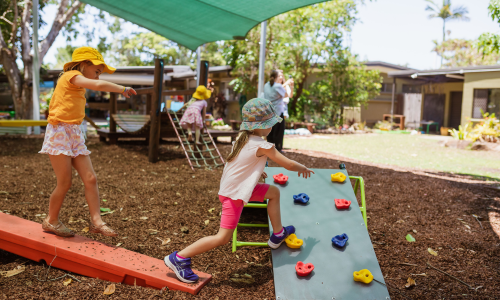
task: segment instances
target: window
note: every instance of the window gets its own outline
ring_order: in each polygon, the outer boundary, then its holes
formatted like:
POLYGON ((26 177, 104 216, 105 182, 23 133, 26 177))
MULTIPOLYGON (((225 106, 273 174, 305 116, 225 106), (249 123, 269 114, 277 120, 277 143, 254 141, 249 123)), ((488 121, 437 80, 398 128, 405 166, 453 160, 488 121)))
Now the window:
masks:
POLYGON ((421 93, 421 85, 417 85, 403 84, 402 88, 402 92, 405 93, 421 93))
POLYGON ((382 83, 381 92, 390 93, 392 93, 392 85, 394 84, 390 83, 382 83))
POLYGON ((473 107, 472 118, 482 118, 481 111, 490 113, 495 113, 496 115, 500 115, 500 89, 475 89, 474 94, 473 107))

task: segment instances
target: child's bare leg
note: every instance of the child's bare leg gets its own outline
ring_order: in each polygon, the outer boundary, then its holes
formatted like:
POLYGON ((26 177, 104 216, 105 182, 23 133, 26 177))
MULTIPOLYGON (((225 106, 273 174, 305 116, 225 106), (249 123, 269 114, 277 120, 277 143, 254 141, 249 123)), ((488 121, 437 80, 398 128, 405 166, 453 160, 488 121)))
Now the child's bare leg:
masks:
POLYGON ((55 172, 57 180, 57 184, 50 197, 49 202, 49 213, 47 221, 54 226, 58 225, 59 221, 58 217, 62 204, 67 193, 71 186, 71 180, 72 176, 71 171, 72 170, 71 163, 71 157, 64 155, 49 155, 50 160, 53 168, 55 172))
POLYGON ((234 229, 220 228, 218 233, 216 235, 204 237, 195 242, 183 250, 177 253, 179 255, 186 258, 190 258, 199 254, 206 252, 219 246, 221 246, 227 243, 231 240, 234 229))
POLYGON ((85 187, 85 195, 88 205, 91 219, 93 224, 97 226, 101 225, 103 222, 100 215, 100 204, 98 187, 96 175, 93 168, 89 155, 79 155, 73 159, 73 166, 77 171, 83 182, 85 187))
POLYGON ((191 141, 192 141, 192 133, 191 124, 188 124, 187 130, 188 134, 188 140, 191 141))
POLYGON ((196 144, 200 144, 199 140, 200 136, 200 127, 195 126, 195 134, 196 144))
POLYGON ((265 195, 265 198, 268 199, 267 211, 273 228, 273 232, 280 232, 282 228, 280 209, 280 192, 278 188, 272 185, 271 185, 265 195))

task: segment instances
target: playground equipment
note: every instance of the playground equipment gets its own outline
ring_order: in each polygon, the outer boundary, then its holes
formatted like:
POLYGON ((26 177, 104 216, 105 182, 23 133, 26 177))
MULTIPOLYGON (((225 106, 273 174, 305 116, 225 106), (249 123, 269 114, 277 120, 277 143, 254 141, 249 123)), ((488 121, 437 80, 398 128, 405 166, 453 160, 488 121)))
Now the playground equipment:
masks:
POLYGON ((294 202, 300 204, 306 204, 308 203, 310 198, 309 197, 308 195, 304 193, 299 193, 301 194, 295 195, 293 196, 294 202))
POLYGON ((9 134, 31 134, 31 127, 36 126, 44 126, 48 125, 46 120, 37 121, 39 120, 0 120, 0 135, 9 134))
POLYGON ((334 245, 341 248, 345 247, 346 244, 348 240, 348 238, 347 234, 343 233, 345 234, 338 235, 332 238, 332 241, 333 245, 334 245))
MULTIPOLYGON (((359 188, 360 192, 361 207, 359 207, 362 214, 366 229, 367 227, 366 206, 364 186, 364 181, 362 177, 358 176, 349 176, 349 179, 355 180, 354 191, 354 195, 356 195, 359 188)), ((232 252, 236 252, 238 247, 249 246, 268 247, 267 242, 254 242, 238 241, 237 236, 237 228, 233 231, 232 248, 232 252)), ((265 228, 269 227, 268 224, 257 224, 241 223, 236 224, 238 227, 255 228, 265 228)), ((244 206, 247 208, 260 208, 267 209, 267 203, 253 203, 251 202, 244 206)), ((345 165, 341 163, 340 167, 345 169, 345 165)))
POLYGON ((337 209, 348 209, 350 207, 351 201, 349 201, 345 199, 335 199, 335 205, 337 209))
MULTIPOLYGON (((341 172, 349 179, 346 169, 336 170, 312 169, 316 173, 307 179, 296 177, 296 173, 279 168, 268 168, 265 172, 273 174, 281 173, 289 177, 287 186, 273 183, 280 191, 281 199, 288 199, 300 192, 305 192, 315 201, 310 205, 297 205, 291 201, 280 201, 282 223, 286 225, 294 225, 296 229, 295 234, 303 240, 303 244, 300 249, 291 249, 287 247, 282 247, 271 251, 272 257, 276 299, 346 299, 350 300, 389 299, 387 287, 382 284, 376 283, 365 285, 353 281, 353 272, 363 269, 369 269, 373 277, 385 284, 366 226, 357 201, 352 201, 348 210, 337 210, 334 206, 334 199, 356 199, 353 189, 351 184, 340 184, 331 181, 331 173, 341 172), (332 230, 344 232, 349 236, 349 247, 337 248, 331 246, 332 230), (294 270, 298 261, 314 264, 314 276, 310 276, 304 281, 294 270)), ((352 178, 356 180, 355 186, 363 183, 357 178, 352 178)), ((366 207, 362 198, 363 210, 366 207)))
POLYGON ((281 173, 274 175, 273 176, 274 182, 282 185, 286 184, 286 183, 288 180, 288 176, 286 176, 281 173))
POLYGON ((60 237, 42 230, 41 224, 6 214, 0 212, 0 248, 7 251, 27 258, 37 262, 44 261, 54 267, 82 275, 119 283, 160 289, 164 287, 196 294, 210 281, 212 276, 198 271, 194 271, 201 279, 192 285, 180 282, 172 271, 165 267, 162 260, 150 257, 118 247, 106 244, 84 237, 76 235, 75 237, 67 238, 60 237))
POLYGON ((355 271, 353 274, 354 281, 362 282, 366 284, 369 284, 374 278, 370 271, 366 269, 363 269, 359 271, 355 271))
POLYGON ((302 261, 298 261, 295 267, 295 268, 298 275, 304 277, 309 275, 314 269, 314 265, 311 263, 304 264, 302 261))
POLYGON ((285 240, 286 243, 289 248, 295 249, 299 249, 303 244, 303 240, 296 238, 298 237, 294 234, 290 234, 285 240))
POLYGON ((339 173, 333 174, 331 176, 331 181, 334 182, 339 182, 341 183, 345 181, 346 177, 343 173, 337 172, 339 173))

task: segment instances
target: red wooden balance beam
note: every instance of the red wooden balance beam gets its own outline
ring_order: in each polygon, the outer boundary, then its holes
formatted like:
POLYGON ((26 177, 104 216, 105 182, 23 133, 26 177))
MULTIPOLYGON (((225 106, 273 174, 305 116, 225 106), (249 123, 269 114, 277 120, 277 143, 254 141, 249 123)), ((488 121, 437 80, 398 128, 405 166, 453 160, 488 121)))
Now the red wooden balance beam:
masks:
POLYGON ((0 248, 7 251, 38 262, 44 260, 49 265, 52 261, 52 266, 61 269, 86 276, 102 279, 107 281, 160 289, 164 287, 174 290, 179 290, 193 294, 197 294, 211 279, 212 275, 193 270, 200 278, 198 282, 193 284, 187 284, 179 281, 174 273, 164 265, 164 261, 77 235, 75 237, 67 238, 60 237, 42 230, 41 224, 6 214, 0 212, 0 248))

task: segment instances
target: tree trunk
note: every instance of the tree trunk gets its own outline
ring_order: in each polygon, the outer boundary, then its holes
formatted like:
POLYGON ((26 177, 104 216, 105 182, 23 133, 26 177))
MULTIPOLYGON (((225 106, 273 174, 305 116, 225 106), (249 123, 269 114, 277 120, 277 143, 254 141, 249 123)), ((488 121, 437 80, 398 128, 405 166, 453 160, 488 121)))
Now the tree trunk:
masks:
POLYGON ((306 81, 308 77, 307 74, 306 74, 303 79, 299 82, 298 83, 296 88, 294 92, 294 96, 291 101, 291 107, 290 109, 294 116, 295 114, 296 116, 297 108, 297 104, 298 100, 301 96, 302 95, 304 86, 306 81))

